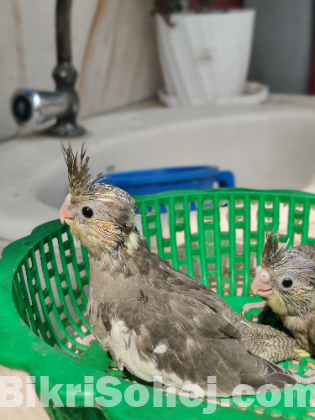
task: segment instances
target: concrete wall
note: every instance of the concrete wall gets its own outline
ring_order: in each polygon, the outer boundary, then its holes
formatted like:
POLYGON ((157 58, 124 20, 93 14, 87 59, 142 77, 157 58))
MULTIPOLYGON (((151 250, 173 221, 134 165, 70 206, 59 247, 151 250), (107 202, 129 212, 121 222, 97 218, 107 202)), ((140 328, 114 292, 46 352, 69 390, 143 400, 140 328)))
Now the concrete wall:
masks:
POLYGON ((261 82, 268 85, 272 92, 281 93, 292 93, 303 94, 307 92, 308 81, 310 65, 311 43, 312 39, 312 0, 244 0, 245 7, 255 9, 257 13, 251 65, 249 73, 249 80, 261 82))

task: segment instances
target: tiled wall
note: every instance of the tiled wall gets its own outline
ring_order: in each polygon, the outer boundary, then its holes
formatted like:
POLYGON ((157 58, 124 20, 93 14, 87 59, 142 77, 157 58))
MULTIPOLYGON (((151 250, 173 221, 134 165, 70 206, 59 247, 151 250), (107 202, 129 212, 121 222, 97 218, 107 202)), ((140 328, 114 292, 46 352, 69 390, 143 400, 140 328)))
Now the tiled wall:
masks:
MULTIPOLYGON (((81 103, 80 116, 85 117, 113 110, 154 96, 161 83, 161 76, 157 53, 154 19, 149 15, 153 5, 150 0, 73 0, 72 13, 72 32, 73 62, 79 72, 78 89, 81 103)), ((10 99, 16 87, 30 87, 45 90, 54 90, 54 84, 51 74, 55 64, 55 0, 0 0, 0 140, 17 134, 17 128, 10 114, 10 99)))

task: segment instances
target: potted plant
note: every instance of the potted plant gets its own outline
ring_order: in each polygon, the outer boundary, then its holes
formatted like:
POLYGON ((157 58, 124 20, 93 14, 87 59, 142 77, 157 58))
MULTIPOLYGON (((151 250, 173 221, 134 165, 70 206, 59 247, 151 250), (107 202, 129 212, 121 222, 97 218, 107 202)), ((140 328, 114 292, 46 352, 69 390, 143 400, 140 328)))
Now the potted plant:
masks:
POLYGON ((253 33, 255 12, 253 10, 233 9, 223 11, 210 9, 211 0, 155 0, 157 35, 160 59, 166 89, 160 92, 160 99, 168 105, 189 105, 193 106, 211 103, 228 103, 230 99, 241 97, 244 90, 249 65, 253 33))

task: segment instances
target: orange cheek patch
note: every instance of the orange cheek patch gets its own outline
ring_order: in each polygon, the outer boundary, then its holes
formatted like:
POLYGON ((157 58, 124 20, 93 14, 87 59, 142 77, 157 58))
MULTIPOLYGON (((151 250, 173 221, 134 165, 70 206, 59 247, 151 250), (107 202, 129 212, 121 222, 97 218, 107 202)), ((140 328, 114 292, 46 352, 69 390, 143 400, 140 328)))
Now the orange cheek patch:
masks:
POLYGON ((116 227, 113 223, 109 222, 99 221, 95 221, 93 224, 93 228, 95 232, 101 241, 106 243, 110 245, 114 245, 116 243, 121 241, 121 234, 120 229, 116 227))

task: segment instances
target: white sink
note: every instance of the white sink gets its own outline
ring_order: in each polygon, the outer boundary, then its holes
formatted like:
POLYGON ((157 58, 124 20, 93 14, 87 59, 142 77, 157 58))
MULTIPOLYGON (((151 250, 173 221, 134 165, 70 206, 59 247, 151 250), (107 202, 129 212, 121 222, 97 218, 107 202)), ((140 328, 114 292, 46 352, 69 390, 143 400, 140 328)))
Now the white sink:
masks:
MULTIPOLYGON (((304 189, 311 183, 315 173, 315 97, 272 95, 266 103, 258 106, 211 106, 200 108, 167 109, 157 106, 140 109, 126 110, 85 120, 84 124, 89 133, 83 138, 70 141, 74 149, 79 149, 84 140, 90 156, 91 173, 151 168, 155 167, 206 164, 234 171, 238 187, 265 189, 304 189)), ((0 144, 0 237, 3 243, 28 235, 33 228, 47 221, 58 218, 59 209, 68 191, 67 173, 61 150, 61 140, 38 135, 10 140, 0 144)))

